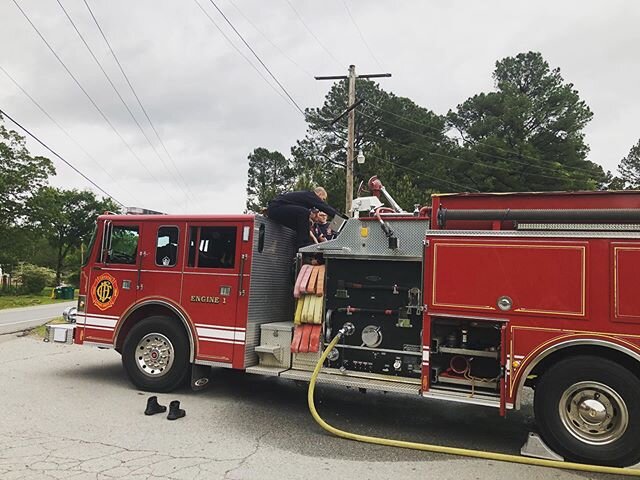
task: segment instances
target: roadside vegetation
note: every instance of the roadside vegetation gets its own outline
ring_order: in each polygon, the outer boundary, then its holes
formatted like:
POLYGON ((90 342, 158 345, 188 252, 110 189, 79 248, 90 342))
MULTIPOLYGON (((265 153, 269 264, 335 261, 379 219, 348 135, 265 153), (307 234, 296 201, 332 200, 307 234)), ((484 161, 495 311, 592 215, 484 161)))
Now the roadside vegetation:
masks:
MULTIPOLYGON (((39 304, 47 298, 37 298, 45 285, 78 285, 80 268, 93 232, 97 216, 105 211, 119 212, 119 207, 112 200, 101 198, 89 190, 51 188, 49 181, 56 173, 53 163, 47 158, 31 154, 27 148, 25 137, 6 127, 0 114, 0 294, 5 294, 31 297, 22 300, 28 305, 39 304)), ((1 304, 7 304, 9 300, 3 299, 1 304)), ((21 302, 10 306, 23 306, 21 302)))
MULTIPOLYGON (((63 299, 55 299, 51 298, 51 294, 53 287, 45 287, 40 293, 34 294, 0 294, 0 310, 4 309, 24 307, 60 303, 67 302, 71 300, 63 299)), ((74 298, 77 298, 77 289, 74 294, 74 298)))

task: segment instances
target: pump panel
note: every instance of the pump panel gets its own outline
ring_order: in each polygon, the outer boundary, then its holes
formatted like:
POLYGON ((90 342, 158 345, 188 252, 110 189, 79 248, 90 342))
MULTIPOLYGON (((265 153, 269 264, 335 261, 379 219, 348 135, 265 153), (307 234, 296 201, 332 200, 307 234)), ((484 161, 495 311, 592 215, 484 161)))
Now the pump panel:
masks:
POLYGON ((355 325, 355 333, 344 338, 328 361, 327 366, 351 371, 375 373, 416 378, 420 377, 422 349, 421 342, 422 316, 420 281, 421 266, 419 262, 403 262, 401 268, 393 261, 352 260, 330 259, 328 265, 325 336, 329 340, 347 321, 355 325))

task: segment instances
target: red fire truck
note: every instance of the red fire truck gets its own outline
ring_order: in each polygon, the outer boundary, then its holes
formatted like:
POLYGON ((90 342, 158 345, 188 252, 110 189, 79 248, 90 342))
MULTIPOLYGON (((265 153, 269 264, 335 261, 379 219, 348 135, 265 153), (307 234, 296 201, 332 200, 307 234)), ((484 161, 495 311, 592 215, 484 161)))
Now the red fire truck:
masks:
POLYGON ((499 416, 520 406, 524 386, 535 389, 534 407, 539 434, 550 448, 568 460, 626 467, 640 461, 640 192, 582 192, 574 193, 434 194, 431 207, 408 213, 382 207, 374 196, 354 201, 358 212, 345 223, 337 239, 294 251, 294 233, 260 215, 101 215, 82 276, 74 343, 114 348, 121 353, 124 369, 135 386, 150 391, 171 391, 190 378, 195 386, 205 383, 207 367, 223 367, 296 380, 308 380, 323 350, 339 329, 348 324, 350 333, 329 354, 317 382, 416 395, 495 408, 499 416))

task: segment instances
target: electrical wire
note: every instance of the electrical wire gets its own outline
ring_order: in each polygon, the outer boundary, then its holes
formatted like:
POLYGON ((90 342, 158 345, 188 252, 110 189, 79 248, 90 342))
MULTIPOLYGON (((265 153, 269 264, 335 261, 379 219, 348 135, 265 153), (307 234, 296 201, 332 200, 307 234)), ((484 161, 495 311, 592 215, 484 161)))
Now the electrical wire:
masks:
POLYGON ((177 166, 175 161, 166 146, 143 104, 139 97, 123 67, 99 23, 91 8, 86 0, 83 0, 84 3, 107 46, 126 82, 153 131, 164 151, 185 187, 193 199, 195 200, 195 198, 180 170, 177 166))
MULTIPOLYGON (((115 127, 75 76, 31 20, 24 10, 20 6, 16 0, 12 0, 13 2, 34 30, 57 60, 94 107, 105 121, 127 148, 132 155, 145 170, 154 181, 159 185, 161 184, 156 177, 141 160, 129 144, 115 127)), ((176 200, 170 192, 167 192, 175 202, 176 200)))
MULTIPOLYGON (((495 165, 485 163, 473 160, 469 160, 435 152, 432 152, 422 149, 410 144, 405 144, 386 138, 381 138, 384 140, 395 144, 413 149, 434 156, 446 159, 469 163, 477 166, 514 173, 512 169, 495 165)), ((378 119, 378 121, 385 124, 403 131, 414 134, 421 137, 436 141, 441 141, 439 140, 399 126, 383 120, 378 119)), ((557 180, 558 176, 552 176, 539 173, 530 173, 538 177, 547 178, 557 180)), ((360 114, 371 119, 375 118, 360 111, 360 114)), ((528 163, 524 165, 531 166, 528 163)))
POLYGON ((198 0, 193 0, 203 13, 220 33, 225 39, 245 60, 258 74, 285 102, 298 110, 296 106, 290 103, 288 99, 274 86, 256 65, 250 60, 226 34, 222 29, 202 6, 198 0))
POLYGON ((337 60, 337 59, 318 38, 309 27, 300 14, 293 5, 290 0, 286 0, 288 4, 304 27, 307 31, 315 40, 320 46, 337 65, 341 68, 343 67, 343 64, 337 60))
POLYGON ((293 59, 276 44, 257 26, 243 12, 236 4, 233 0, 227 0, 241 16, 275 49, 292 64, 296 67, 302 72, 309 77, 312 78, 315 76, 303 67, 293 59))
POLYGON ((343 3, 347 11, 349 17, 351 21, 358 33, 363 43, 371 56, 377 65, 381 69, 379 70, 384 70, 381 64, 373 52, 365 38, 362 32, 354 18, 346 0, 343 0, 343 3))
MULTIPOLYGON (((55 0, 58 4, 67 18, 94 61, 99 68, 120 101, 140 131, 155 154, 169 174, 172 175, 172 174, 165 161, 161 156, 155 146, 151 141, 139 122, 120 93, 118 89, 98 59, 71 17, 61 2, 61 0, 55 0)), ((183 186, 177 183, 177 184, 186 196, 188 196, 188 192, 183 186)))
MULTIPOLYGON (((371 102, 364 100, 365 103, 379 110, 420 126, 437 132, 441 134, 441 130, 410 118, 403 116, 385 109, 371 102)), ((497 159, 521 164, 530 167, 545 169, 549 171, 554 171, 554 168, 522 162, 514 159, 503 157, 493 154, 481 151, 474 148, 469 149, 483 155, 497 159)), ((511 150, 489 144, 485 142, 476 141, 476 144, 492 148, 509 153, 538 162, 549 163, 553 163, 551 161, 530 156, 511 150)), ((592 171, 580 167, 568 166, 570 169, 587 173, 593 173, 592 171)), ((412 133, 430 138, 423 134, 416 132, 412 133)))
POLYGON ((35 140, 42 146, 63 162, 86 180, 100 191, 110 198, 116 203, 125 209, 125 205, 110 194, 76 167, 51 148, 25 127, 8 114, 4 110, 0 109, 0 115, 1 115, 7 118, 35 140))
POLYGON ((431 178, 450 185, 461 188, 467 191, 480 192, 478 189, 449 180, 438 177, 413 168, 378 157, 374 157, 374 159, 393 165, 394 167, 410 171, 426 178, 431 178))
MULTIPOLYGON (((382 161, 395 167, 409 171, 422 177, 436 180, 468 191, 479 192, 479 190, 472 187, 436 176, 386 159, 378 157, 372 157, 376 160, 382 161)), ((303 146, 299 145, 302 149, 303 147, 307 153, 311 155, 319 155, 321 156, 330 163, 341 168, 346 168, 345 164, 338 161, 321 152, 314 140, 308 138, 308 141, 317 149, 316 153, 303 146)))
POLYGON ((23 94, 53 123, 90 159, 97 167, 101 169, 104 174, 111 179, 113 183, 117 183, 116 179, 104 168, 102 164, 95 159, 67 130, 48 113, 40 103, 21 86, 9 72, 0 65, 0 69, 23 94))
POLYGON ((295 106, 304 117, 304 111, 289 93, 287 90, 255 51, 249 44, 242 35, 224 13, 217 5, 214 0, 209 0, 210 2, 220 14, 233 30, 262 66, 276 83, 284 93, 295 106))

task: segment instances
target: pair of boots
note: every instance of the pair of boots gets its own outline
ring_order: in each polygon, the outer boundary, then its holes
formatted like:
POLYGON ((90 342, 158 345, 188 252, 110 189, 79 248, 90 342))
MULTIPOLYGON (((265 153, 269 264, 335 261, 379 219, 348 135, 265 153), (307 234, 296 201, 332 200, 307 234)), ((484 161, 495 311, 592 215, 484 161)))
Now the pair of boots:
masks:
MULTIPOLYGON (((161 405, 158 403, 157 396, 150 396, 147 401, 147 406, 144 415, 153 415, 157 413, 162 413, 166 411, 166 406, 161 405)), ((184 409, 180 409, 180 402, 176 400, 170 402, 169 408, 169 412, 167 416, 167 420, 173 420, 184 417, 186 413, 184 409)))

